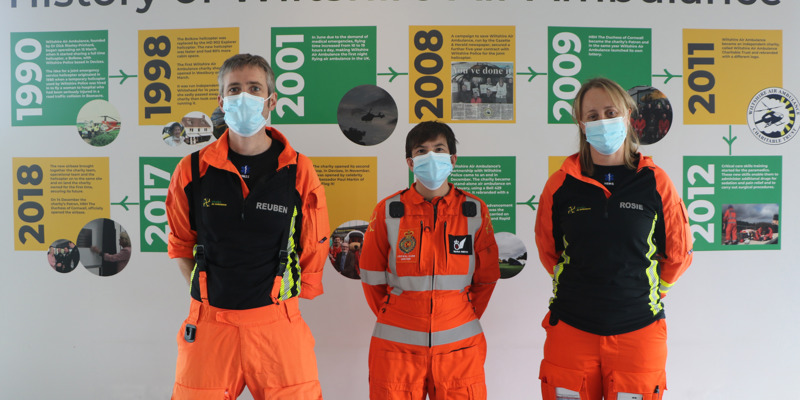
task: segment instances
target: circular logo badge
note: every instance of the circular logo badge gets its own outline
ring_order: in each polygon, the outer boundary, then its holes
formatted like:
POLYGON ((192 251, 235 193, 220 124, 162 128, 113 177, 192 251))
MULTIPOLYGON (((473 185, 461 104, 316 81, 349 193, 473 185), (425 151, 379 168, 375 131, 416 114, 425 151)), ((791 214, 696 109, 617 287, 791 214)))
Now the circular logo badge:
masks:
POLYGON ((773 145, 786 143, 796 135, 800 127, 797 123, 796 111, 800 106, 797 99, 793 94, 782 88, 767 88, 757 93, 753 98, 748 106, 747 117, 749 128, 756 138, 765 143, 773 145))

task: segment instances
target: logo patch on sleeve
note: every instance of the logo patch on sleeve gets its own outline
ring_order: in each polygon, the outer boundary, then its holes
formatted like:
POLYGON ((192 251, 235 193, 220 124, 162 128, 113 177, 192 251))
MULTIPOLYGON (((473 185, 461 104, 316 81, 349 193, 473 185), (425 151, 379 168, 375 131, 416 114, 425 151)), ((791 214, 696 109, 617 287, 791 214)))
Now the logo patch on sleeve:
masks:
POLYGON ((472 236, 468 235, 462 236, 448 235, 448 241, 449 253, 452 254, 473 255, 473 249, 472 236))

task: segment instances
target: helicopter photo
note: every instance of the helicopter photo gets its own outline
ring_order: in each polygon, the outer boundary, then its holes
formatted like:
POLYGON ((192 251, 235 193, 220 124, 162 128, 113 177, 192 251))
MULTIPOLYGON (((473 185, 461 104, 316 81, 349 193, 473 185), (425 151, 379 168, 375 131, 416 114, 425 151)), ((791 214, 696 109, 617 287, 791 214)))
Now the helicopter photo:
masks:
POLYGON ((100 124, 101 129, 105 132, 109 132, 116 129, 118 130, 120 127, 119 125, 120 121, 112 116, 106 115, 99 115, 104 119, 100 124))
POLYGON ((368 112, 361 117, 361 121, 369 122, 373 120, 375 118, 383 118, 386 116, 381 112, 376 113, 378 114, 373 114, 372 112, 372 108, 370 108, 368 112))
POLYGON ((347 139, 354 143, 364 146, 371 146, 382 142, 390 136, 396 126, 398 113, 396 104, 389 93, 375 85, 360 85, 347 92, 342 98, 337 109, 337 121, 342 132, 347 139))

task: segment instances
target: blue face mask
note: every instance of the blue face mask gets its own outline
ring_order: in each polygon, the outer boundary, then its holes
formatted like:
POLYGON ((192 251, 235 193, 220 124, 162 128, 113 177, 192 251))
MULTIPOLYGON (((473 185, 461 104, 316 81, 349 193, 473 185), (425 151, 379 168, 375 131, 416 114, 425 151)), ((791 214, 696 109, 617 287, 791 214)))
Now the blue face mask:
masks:
POLYGON ((587 142, 596 150, 603 155, 610 155, 615 153, 622 145, 627 135, 627 128, 623 117, 612 118, 586 122, 584 123, 586 138, 587 142))
POLYGON ((224 119, 231 131, 244 137, 249 137, 261 131, 266 126, 267 122, 262 113, 264 108, 265 99, 245 92, 237 95, 228 96, 223 99, 223 103, 224 119))
POLYGON ((413 158, 413 171, 418 181, 424 186, 430 190, 435 190, 441 187, 447 179, 452 171, 453 167, 450 161, 450 154, 444 153, 436 153, 432 151, 425 154, 413 158))

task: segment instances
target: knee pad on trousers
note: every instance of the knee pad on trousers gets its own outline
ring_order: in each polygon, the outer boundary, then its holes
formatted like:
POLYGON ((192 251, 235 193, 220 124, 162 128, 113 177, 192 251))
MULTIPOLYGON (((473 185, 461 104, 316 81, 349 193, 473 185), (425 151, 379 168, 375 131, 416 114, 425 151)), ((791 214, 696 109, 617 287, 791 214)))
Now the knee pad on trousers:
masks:
POLYGON ((173 392, 171 398, 173 400, 231 400, 233 397, 226 388, 194 388, 182 385, 176 382, 173 388, 173 392))
POLYGON ((666 389, 666 375, 664 370, 659 371, 643 372, 634 372, 612 371, 608 378, 606 398, 610 400, 658 400, 662 399, 663 393, 666 389))
POLYGON ((543 400, 587 400, 588 396, 585 373, 581 370, 575 370, 561 367, 543 360, 540 367, 539 379, 541 380, 542 396, 543 400))

